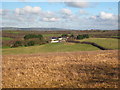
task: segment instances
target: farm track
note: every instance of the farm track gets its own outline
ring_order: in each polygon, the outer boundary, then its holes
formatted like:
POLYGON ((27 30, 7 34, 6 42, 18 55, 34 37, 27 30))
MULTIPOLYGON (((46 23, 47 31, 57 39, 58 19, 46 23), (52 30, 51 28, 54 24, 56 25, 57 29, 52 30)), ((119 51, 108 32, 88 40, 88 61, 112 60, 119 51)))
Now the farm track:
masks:
POLYGON ((3 79, 2 84, 3 84, 3 88, 45 88, 43 87, 50 88, 117 88, 118 86, 118 50, 107 50, 101 51, 103 50, 99 51, 86 51, 78 52, 54 53, 50 53, 44 54, 46 53, 38 54, 34 54, 14 55, 3 55, 3 77, 2 75, 3 79))

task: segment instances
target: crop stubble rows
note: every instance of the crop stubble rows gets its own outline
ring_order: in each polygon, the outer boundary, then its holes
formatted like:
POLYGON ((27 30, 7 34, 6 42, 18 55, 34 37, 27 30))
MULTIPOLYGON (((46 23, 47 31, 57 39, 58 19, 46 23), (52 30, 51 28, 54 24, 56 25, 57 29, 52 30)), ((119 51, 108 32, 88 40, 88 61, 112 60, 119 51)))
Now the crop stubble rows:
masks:
POLYGON ((3 55, 3 88, 45 88, 43 87, 49 88, 53 88, 57 87, 62 88, 62 87, 67 88, 67 87, 72 88, 94 88, 98 87, 108 88, 117 88, 118 86, 118 55, 117 50, 109 50, 105 51, 91 51, 73 52, 57 53, 37 54, 32 54, 26 55, 28 54, 20 55, 3 55))

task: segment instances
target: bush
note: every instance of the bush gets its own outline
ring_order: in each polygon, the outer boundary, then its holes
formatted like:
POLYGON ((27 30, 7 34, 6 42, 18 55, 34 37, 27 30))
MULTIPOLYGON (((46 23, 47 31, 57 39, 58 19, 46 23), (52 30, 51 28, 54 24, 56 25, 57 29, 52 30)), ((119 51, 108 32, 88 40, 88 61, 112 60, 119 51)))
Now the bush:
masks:
POLYGON ((83 35, 79 35, 78 34, 77 39, 84 39, 83 35))
POLYGON ((28 44, 24 46, 34 46, 35 44, 35 42, 34 41, 30 41, 27 43, 28 44))
POLYGON ((69 36, 67 35, 69 34, 63 34, 60 36, 65 37, 69 36))
POLYGON ((75 37, 72 33, 70 36, 70 37, 74 38, 75 37))
POLYGON ((89 35, 88 34, 84 34, 83 37, 85 38, 89 38, 89 35))
POLYGON ((37 37, 38 38, 41 40, 43 39, 43 37, 40 33, 37 37))
POLYGON ((10 46, 13 47, 17 47, 22 46, 22 42, 21 41, 17 41, 12 45, 10 46))
POLYGON ((79 35, 78 34, 77 39, 79 39, 89 38, 89 35, 87 34, 83 34, 85 35, 79 35))

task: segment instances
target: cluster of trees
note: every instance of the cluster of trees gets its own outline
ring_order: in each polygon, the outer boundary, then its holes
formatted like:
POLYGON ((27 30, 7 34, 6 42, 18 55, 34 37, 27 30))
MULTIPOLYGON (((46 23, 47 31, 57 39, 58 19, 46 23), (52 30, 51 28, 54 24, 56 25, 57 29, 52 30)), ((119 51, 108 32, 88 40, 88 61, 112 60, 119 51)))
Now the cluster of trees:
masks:
POLYGON ((83 34, 85 35, 79 35, 78 34, 77 39, 79 39, 89 38, 89 35, 87 34, 83 34))
POLYGON ((68 34, 63 34, 60 36, 64 37, 68 37, 68 34))
POLYGON ((22 42, 21 41, 17 41, 10 47, 17 47, 22 46, 22 42))
POLYGON ((69 35, 67 34, 63 34, 60 36, 64 37, 68 37, 76 39, 80 39, 89 38, 89 35, 87 34, 79 35, 75 36, 74 34, 69 35))
POLYGON ((35 44, 35 42, 33 41, 24 42, 22 41, 15 41, 15 42, 12 46, 11 44, 11 49, 13 47, 26 46, 34 46, 35 44))
POLYGON ((26 47, 29 46, 34 46, 35 44, 39 44, 39 45, 43 44, 48 43, 48 42, 44 40, 43 36, 41 34, 37 35, 31 34, 26 35, 24 36, 24 40, 22 41, 16 41, 13 43, 14 44, 10 46, 13 47, 26 46, 26 47))

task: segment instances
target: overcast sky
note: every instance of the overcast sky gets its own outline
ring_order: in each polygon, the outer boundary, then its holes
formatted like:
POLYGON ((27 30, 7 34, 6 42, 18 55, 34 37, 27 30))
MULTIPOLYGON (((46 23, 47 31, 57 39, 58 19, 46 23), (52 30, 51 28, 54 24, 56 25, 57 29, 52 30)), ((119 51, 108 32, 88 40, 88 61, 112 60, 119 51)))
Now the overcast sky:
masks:
POLYGON ((51 28, 58 28, 75 29, 79 29, 83 30, 88 29, 117 29, 118 27, 118 3, 116 2, 90 2, 92 3, 84 2, 44 2, 3 2, 0 11, 0 20, 2 20, 2 27, 24 27, 24 28, 28 27, 32 27, 51 28))

